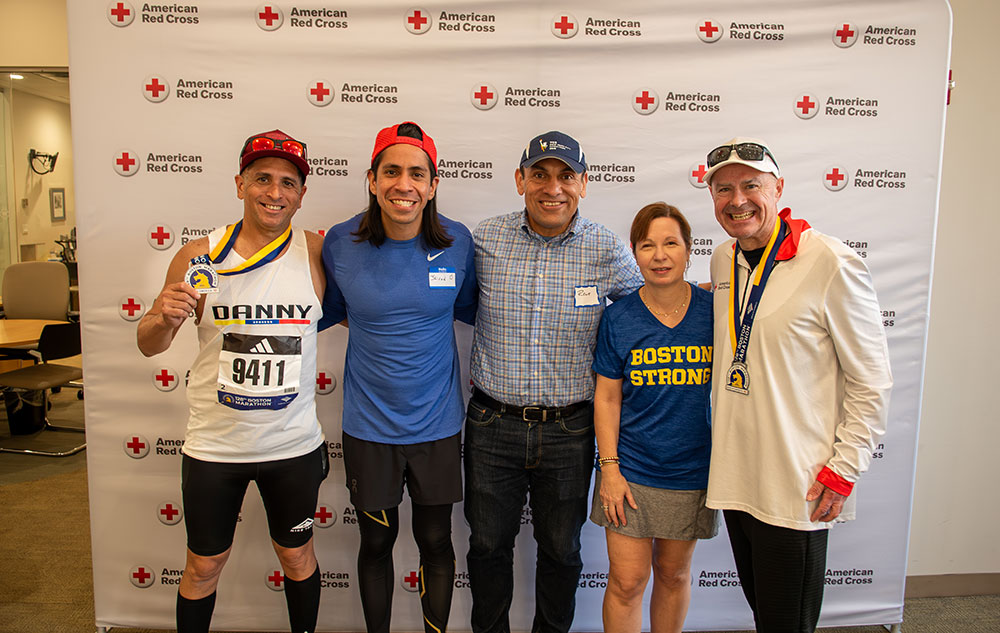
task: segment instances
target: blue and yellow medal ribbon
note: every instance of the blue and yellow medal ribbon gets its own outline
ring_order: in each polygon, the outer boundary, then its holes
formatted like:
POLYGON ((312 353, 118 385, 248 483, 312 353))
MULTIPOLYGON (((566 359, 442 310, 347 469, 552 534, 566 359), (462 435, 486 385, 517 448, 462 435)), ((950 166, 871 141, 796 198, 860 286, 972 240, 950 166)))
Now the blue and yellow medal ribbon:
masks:
POLYGON ((751 289, 746 308, 740 317, 740 294, 738 290, 737 260, 740 249, 738 241, 735 245, 731 267, 729 323, 729 331, 734 357, 734 362, 742 364, 745 360, 749 338, 757 308, 767 281, 773 268, 780 243, 779 236, 782 232, 783 222, 777 218, 770 238, 761 257, 761 262, 756 268, 751 289))
MULTIPOLYGON (((291 225, 283 233, 252 256, 236 267, 224 270, 217 270, 218 274, 227 276, 250 272, 274 260, 291 240, 291 225)), ((221 240, 209 254, 209 258, 213 264, 219 264, 228 256, 242 227, 242 220, 236 223, 228 226, 221 240)))

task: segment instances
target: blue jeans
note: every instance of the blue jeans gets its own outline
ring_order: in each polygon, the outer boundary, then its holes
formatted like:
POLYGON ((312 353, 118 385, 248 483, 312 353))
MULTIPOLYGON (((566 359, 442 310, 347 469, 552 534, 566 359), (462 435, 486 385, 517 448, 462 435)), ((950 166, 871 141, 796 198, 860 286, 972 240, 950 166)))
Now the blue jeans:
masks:
POLYGON ((509 613, 513 590, 513 549, 520 526, 522 509, 529 491, 537 553, 535 579, 535 613, 531 632, 564 633, 570 629, 575 609, 575 595, 582 567, 580 533, 588 512, 589 492, 595 452, 592 406, 585 406, 562 419, 545 422, 527 422, 512 414, 503 414, 473 397, 468 406, 464 454, 465 476, 465 515, 471 530, 469 552, 467 558, 473 602, 472 625, 473 633, 509 633, 509 613))

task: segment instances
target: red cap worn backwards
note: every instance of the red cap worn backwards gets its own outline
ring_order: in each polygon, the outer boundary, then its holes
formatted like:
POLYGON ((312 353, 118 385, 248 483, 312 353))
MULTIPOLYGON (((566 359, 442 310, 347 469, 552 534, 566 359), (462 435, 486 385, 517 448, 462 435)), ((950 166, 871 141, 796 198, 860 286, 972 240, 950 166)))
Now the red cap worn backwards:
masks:
POLYGON ((408 121, 382 129, 377 135, 371 159, 373 165, 378 154, 388 147, 395 144, 410 144, 422 149, 429 157, 432 165, 436 168, 437 162, 437 151, 433 139, 415 123, 408 121), (399 135, 399 127, 406 124, 412 125, 420 131, 422 139, 399 135))
POLYGON ((266 157, 275 157, 287 160, 295 165, 301 173, 304 179, 310 172, 310 167, 307 161, 307 155, 306 144, 293 138, 278 129, 250 136, 243 145, 240 155, 240 173, 255 160, 266 157))

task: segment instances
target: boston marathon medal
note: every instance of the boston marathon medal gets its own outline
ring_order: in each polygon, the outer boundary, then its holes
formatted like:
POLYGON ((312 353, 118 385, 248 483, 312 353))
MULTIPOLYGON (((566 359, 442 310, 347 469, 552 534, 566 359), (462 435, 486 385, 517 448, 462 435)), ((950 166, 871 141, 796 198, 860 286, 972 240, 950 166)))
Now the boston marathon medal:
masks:
POLYGON ((749 372, 746 364, 741 362, 734 362, 728 371, 726 389, 735 392, 745 395, 749 395, 749 372))
POLYGON ((209 263, 193 261, 185 274, 184 280, 200 294, 216 293, 219 292, 219 276, 215 269, 209 263))

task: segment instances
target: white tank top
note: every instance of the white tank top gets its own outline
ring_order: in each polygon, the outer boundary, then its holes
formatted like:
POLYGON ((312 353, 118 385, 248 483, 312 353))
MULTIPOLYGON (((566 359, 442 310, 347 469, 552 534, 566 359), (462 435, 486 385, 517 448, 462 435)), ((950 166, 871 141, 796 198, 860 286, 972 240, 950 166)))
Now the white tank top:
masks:
MULTIPOLYGON (((192 366, 187 389, 190 414, 182 452, 197 459, 220 462, 247 462, 272 461, 305 455, 325 440, 315 410, 316 336, 322 309, 313 285, 305 234, 293 227, 291 244, 283 256, 257 269, 243 274, 219 276, 219 293, 207 293, 201 321, 197 324, 200 350, 192 366)), ((246 261, 232 249, 217 268, 230 269, 246 261)), ((209 234, 209 252, 215 247, 227 228, 223 226, 209 234)))

